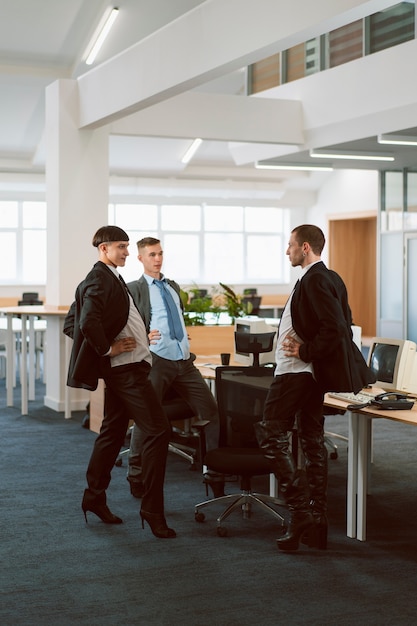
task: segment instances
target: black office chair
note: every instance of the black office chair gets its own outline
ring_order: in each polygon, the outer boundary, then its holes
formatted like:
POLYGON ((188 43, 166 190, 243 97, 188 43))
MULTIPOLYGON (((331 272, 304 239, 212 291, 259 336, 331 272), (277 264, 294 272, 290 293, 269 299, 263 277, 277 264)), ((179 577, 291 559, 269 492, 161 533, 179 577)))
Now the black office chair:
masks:
POLYGON ((42 305, 43 301, 39 298, 39 293, 37 292, 24 292, 22 293, 22 297, 18 302, 18 306, 37 305, 42 305))
POLYGON ((239 331, 235 331, 235 344, 236 352, 243 354, 253 354, 253 366, 260 366, 260 353, 267 353, 272 351, 276 331, 261 333, 247 333, 239 331))
POLYGON ((259 313, 261 301, 262 300, 261 296, 253 295, 250 295, 242 297, 242 303, 248 305, 248 314, 251 315, 258 315, 259 313))
POLYGON ((240 492, 208 500, 195 505, 195 520, 202 523, 205 519, 203 508, 224 503, 229 505, 217 519, 217 535, 227 536, 227 530, 221 524, 234 510, 242 510, 244 518, 250 518, 252 504, 256 504, 275 518, 283 526, 284 520, 276 508, 284 505, 279 499, 268 495, 252 492, 251 481, 254 476, 269 475, 271 472, 270 465, 260 449, 255 436, 254 424, 262 419, 264 401, 273 378, 273 367, 263 367, 228 366, 216 368, 216 392, 220 424, 219 447, 208 451, 203 460, 209 470, 226 475, 236 475, 240 477, 240 492))
POLYGON ((22 293, 22 299, 18 301, 18 306, 26 306, 39 305, 43 305, 43 301, 39 299, 39 294, 36 292, 26 292, 22 293))
POLYGON ((193 291, 192 289, 192 294, 190 299, 191 301, 195 299, 200 299, 208 297, 208 290, 206 289, 194 289, 193 291))
POLYGON ((243 293, 244 296, 253 296, 257 295, 257 288, 244 288, 243 293))

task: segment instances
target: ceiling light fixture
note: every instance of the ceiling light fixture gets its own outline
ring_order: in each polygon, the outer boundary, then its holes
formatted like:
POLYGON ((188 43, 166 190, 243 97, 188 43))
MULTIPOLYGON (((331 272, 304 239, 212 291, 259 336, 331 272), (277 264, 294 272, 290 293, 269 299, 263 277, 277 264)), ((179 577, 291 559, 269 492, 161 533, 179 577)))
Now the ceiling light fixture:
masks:
POLYGON ((300 165, 292 164, 266 164, 255 162, 255 168, 258 169, 281 170, 310 171, 333 171, 333 167, 329 166, 300 165))
POLYGON ((88 52, 85 62, 87 65, 91 65, 94 61, 97 55, 110 31, 119 13, 119 9, 115 7, 111 9, 110 13, 106 13, 103 17, 94 35, 87 48, 88 52))
POLYGON ((379 134, 377 140, 379 144, 398 145, 417 145, 417 137, 415 136, 400 135, 390 134, 379 134))
POLYGON ((183 156, 181 160, 182 163, 187 164, 191 159, 194 155, 200 146, 203 140, 200 138, 196 138, 189 147, 183 156))
POLYGON ((340 159, 347 160, 354 160, 377 161, 393 161, 395 160, 393 156, 388 154, 374 153, 362 153, 347 151, 339 151, 335 150, 329 151, 310 150, 310 156, 314 158, 340 159))

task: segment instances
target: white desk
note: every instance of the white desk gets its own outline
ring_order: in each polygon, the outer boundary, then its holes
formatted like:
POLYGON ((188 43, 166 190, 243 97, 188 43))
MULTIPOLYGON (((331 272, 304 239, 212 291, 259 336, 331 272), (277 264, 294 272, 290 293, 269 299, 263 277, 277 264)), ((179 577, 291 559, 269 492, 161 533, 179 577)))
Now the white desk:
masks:
MULTIPOLYGON (((367 408, 359 409, 355 412, 349 411, 348 474, 347 499, 347 536, 362 541, 366 540, 367 497, 369 478, 369 472, 371 456, 372 424, 372 419, 388 419, 398 422, 417 426, 417 402, 411 410, 389 411, 367 408)), ((325 406, 336 408, 345 409, 348 403, 337 400, 326 395, 325 400, 325 406)))
MULTIPOLYGON (((33 323, 33 328, 26 326, 26 340, 29 344, 29 392, 28 396, 29 400, 35 400, 35 362, 36 340, 36 335, 40 333, 44 334, 46 330, 46 320, 41 320, 35 319, 33 323)), ((22 344, 24 338, 22 334, 22 320, 15 317, 12 318, 12 331, 13 335, 12 342, 12 346, 10 346, 8 331, 8 321, 6 317, 0 317, 0 331, 4 331, 6 348, 6 360, 11 362, 16 365, 18 353, 16 349, 16 343, 22 344)), ((15 380, 16 368, 13 371, 13 386, 15 386, 15 380)))
MULTIPOLYGON (((22 415, 28 414, 28 400, 34 399, 35 361, 35 330, 36 318, 40 316, 47 320, 48 316, 58 316, 63 319, 67 315, 68 307, 61 308, 44 305, 46 306, 21 306, 0 308, 0 312, 6 316, 7 322, 6 328, 7 332, 6 341, 7 360, 6 373, 7 406, 13 406, 13 394, 14 372, 17 365, 16 360, 16 354, 13 349, 14 333, 14 328, 20 325, 20 329, 26 328, 28 333, 28 341, 22 341, 21 348, 21 409, 22 415), (29 347, 29 377, 28 374, 28 345, 29 347), (15 317, 20 316, 21 320, 15 317)), ((69 389, 66 387, 65 400, 65 417, 71 417, 69 395, 69 389)), ((42 319, 42 325, 46 327, 47 322, 42 319)), ((69 357, 66 353, 66 364, 68 361, 69 357)))

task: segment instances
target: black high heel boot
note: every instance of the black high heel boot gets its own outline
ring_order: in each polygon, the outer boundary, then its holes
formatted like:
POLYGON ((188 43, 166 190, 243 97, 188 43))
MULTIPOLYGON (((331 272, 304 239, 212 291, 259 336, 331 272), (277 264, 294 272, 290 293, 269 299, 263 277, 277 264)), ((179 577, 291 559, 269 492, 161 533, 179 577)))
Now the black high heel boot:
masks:
POLYGON ((327 549, 327 545, 328 525, 327 516, 324 514, 320 516, 315 516, 313 512, 314 526, 308 531, 305 543, 310 547, 319 549, 323 550, 327 549))
POLYGON ((152 532, 156 537, 161 538, 176 538, 176 531, 168 527, 165 519, 163 514, 153 513, 148 512, 141 510, 140 515, 142 522, 142 528, 144 528, 144 520, 148 523, 152 532))
POLYGON ((277 539, 277 545, 280 550, 291 551, 295 551, 298 549, 300 540, 306 531, 312 532, 314 525, 314 520, 310 511, 305 512, 303 511, 296 511, 291 514, 291 518, 287 532, 283 537, 277 539))
POLYGON ((98 503, 93 500, 89 502, 87 501, 90 499, 86 493, 84 493, 82 504, 82 508, 84 515, 86 523, 88 523, 87 516, 87 512, 91 512, 98 516, 104 523, 109 524, 120 524, 124 521, 119 517, 113 514, 105 503, 98 503))

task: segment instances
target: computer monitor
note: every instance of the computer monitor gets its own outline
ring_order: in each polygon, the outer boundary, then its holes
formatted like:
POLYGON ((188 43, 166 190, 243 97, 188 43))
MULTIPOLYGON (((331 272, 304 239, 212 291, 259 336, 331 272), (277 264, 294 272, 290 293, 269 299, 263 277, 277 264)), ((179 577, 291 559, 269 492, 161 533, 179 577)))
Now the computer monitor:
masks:
POLYGON ((409 340, 391 339, 387 338, 375 337, 371 343, 368 356, 368 365, 377 379, 375 385, 387 391, 395 391, 405 393, 417 393, 417 366, 416 343, 409 340))
MULTIPOLYGON (((273 325, 267 324, 265 320, 261 318, 251 317, 246 317, 238 318, 235 322, 235 332, 252 333, 266 333, 277 330, 277 326, 273 325)), ((240 352, 237 352, 235 346, 234 361, 250 367, 253 363, 253 354, 240 352)), ((259 354, 260 360, 259 358, 260 365, 264 365, 268 363, 275 363, 276 336, 275 338, 273 348, 270 352, 259 354)))

